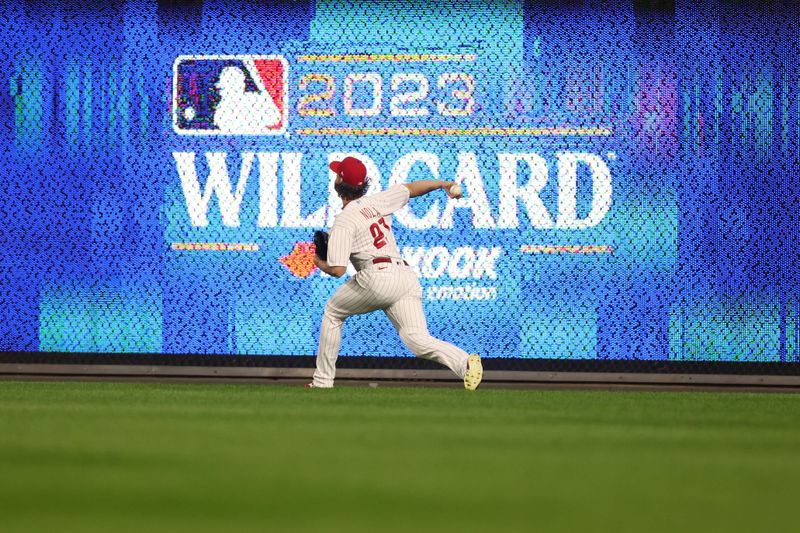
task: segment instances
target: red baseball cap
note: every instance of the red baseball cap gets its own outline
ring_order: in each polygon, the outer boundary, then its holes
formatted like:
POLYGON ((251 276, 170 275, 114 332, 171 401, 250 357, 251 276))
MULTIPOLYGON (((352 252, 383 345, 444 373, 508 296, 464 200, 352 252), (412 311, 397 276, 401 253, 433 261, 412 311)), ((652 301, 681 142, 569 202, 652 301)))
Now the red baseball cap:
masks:
POLYGON ((350 186, 359 187, 364 183, 367 174, 367 170, 364 164, 356 158, 352 157, 347 157, 340 161, 334 161, 329 164, 329 168, 342 178, 343 182, 350 186))

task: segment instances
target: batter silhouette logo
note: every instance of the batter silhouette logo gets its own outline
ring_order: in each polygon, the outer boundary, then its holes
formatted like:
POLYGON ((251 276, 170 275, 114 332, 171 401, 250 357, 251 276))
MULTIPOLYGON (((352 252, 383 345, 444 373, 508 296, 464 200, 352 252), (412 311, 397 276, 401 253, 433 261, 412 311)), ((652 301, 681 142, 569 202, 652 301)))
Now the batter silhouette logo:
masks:
POLYGON ((173 98, 172 109, 173 127, 176 133, 183 135, 277 135, 286 131, 288 119, 288 63, 284 57, 276 55, 240 55, 232 56, 209 55, 205 56, 179 56, 173 64, 173 98))

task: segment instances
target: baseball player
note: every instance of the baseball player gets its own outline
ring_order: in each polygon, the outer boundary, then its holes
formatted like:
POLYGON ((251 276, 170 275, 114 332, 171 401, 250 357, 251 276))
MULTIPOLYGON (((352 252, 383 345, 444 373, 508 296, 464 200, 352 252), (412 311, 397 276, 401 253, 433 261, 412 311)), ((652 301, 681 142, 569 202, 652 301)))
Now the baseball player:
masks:
POLYGON ((393 324, 403 342, 417 356, 435 361, 448 367, 463 380, 466 389, 475 390, 481 382, 483 372, 480 357, 476 354, 470 355, 458 347, 433 337, 429 334, 422 306, 422 290, 415 273, 401 257, 392 229, 392 214, 407 204, 409 199, 443 188, 451 198, 460 196, 460 189, 449 182, 438 180, 422 180, 393 186, 380 193, 365 197, 369 182, 365 165, 356 158, 348 157, 329 164, 336 176, 334 187, 343 203, 343 210, 337 216, 329 235, 326 258, 314 257, 315 265, 331 276, 340 277, 345 273, 348 262, 352 261, 357 273, 336 291, 327 303, 322 317, 316 367, 311 387, 328 388, 333 387, 343 323, 349 316, 382 310, 393 324))

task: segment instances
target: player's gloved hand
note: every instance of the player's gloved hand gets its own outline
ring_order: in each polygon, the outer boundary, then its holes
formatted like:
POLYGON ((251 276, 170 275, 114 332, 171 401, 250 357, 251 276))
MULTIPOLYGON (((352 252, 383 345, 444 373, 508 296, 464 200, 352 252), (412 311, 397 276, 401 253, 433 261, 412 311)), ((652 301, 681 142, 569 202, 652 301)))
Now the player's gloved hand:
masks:
POLYGON ((314 236, 315 254, 321 259, 326 261, 327 259, 328 243, 329 235, 326 231, 316 230, 314 236))

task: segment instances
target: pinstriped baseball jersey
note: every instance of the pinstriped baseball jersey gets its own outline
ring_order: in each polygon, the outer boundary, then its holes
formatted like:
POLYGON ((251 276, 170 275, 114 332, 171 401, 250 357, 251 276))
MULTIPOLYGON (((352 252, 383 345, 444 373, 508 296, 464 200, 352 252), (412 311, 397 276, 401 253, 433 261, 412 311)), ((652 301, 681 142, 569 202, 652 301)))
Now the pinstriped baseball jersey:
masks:
POLYGON ((379 257, 401 258, 392 230, 391 214, 408 204, 410 191, 400 183, 383 192, 350 202, 336 218, 330 233, 328 252, 328 265, 345 267, 350 259, 358 272, 338 289, 327 303, 322 318, 313 387, 333 387, 344 319, 350 316, 383 310, 408 348, 416 355, 445 365, 463 379, 467 374, 469 356, 464 350, 430 335, 422 306, 422 289, 414 271, 400 261, 374 264, 371 259, 379 257))
POLYGON ((388 257, 400 259, 401 257, 392 229, 392 213, 400 209, 408 203, 409 191, 403 184, 393 186, 382 192, 352 201, 336 216, 329 238, 327 262, 331 266, 347 266, 348 258, 357 270, 361 270, 377 257, 388 257))

